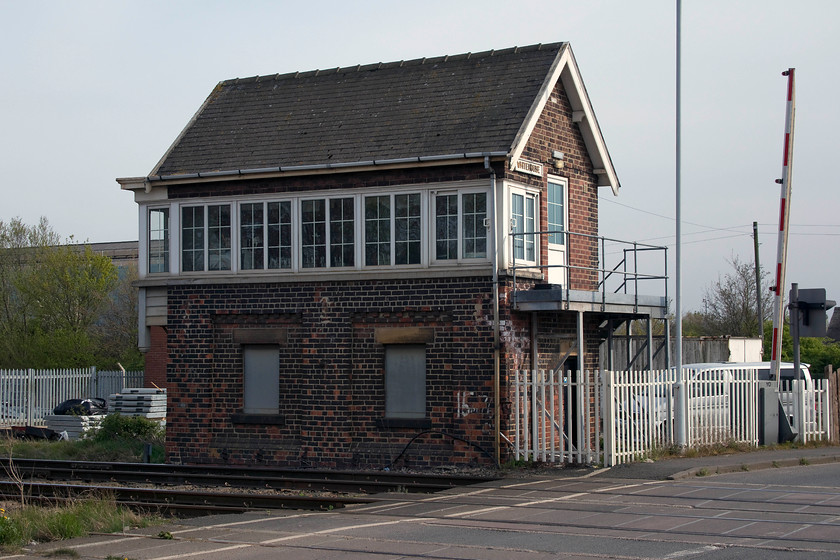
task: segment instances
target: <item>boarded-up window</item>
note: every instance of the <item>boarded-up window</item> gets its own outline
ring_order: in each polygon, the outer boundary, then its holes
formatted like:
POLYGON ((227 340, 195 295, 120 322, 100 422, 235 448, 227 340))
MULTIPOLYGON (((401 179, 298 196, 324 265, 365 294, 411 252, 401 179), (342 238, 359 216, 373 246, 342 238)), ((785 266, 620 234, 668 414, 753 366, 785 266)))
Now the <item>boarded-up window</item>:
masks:
POLYGON ((275 345, 262 345, 243 345, 244 377, 244 403, 243 412, 247 414, 277 414, 279 410, 279 347, 275 345))
POLYGON ((426 349, 424 344, 396 344, 385 346, 385 366, 386 418, 426 418, 426 349))

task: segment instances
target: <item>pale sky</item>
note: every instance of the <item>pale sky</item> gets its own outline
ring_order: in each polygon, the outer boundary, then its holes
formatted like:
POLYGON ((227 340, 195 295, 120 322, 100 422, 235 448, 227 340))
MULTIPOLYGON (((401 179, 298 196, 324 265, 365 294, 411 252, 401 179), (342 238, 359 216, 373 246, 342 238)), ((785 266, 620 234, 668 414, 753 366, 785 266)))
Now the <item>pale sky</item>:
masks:
MULTIPOLYGON (((622 187, 619 198, 601 189, 600 235, 669 246, 670 275, 675 261, 675 0, 565 0, 380 2, 314 1, 76 1, 0 0, 0 66, 5 85, 0 90, 0 221, 18 217, 33 225, 43 215, 60 235, 93 242, 137 240, 137 208, 130 193, 121 191, 115 177, 147 176, 219 80, 391 61, 563 41, 571 43, 622 187)), ((760 222, 761 263, 768 271, 775 267, 781 175, 787 68, 796 67, 796 114, 790 249, 787 279, 803 288, 826 287, 829 298, 840 300, 840 260, 834 246, 840 239, 840 191, 832 179, 838 148, 840 75, 837 61, 840 2, 827 0, 683 0, 683 118, 682 122, 683 310, 700 310, 705 287, 729 270, 728 258, 753 262, 752 221, 760 222)))

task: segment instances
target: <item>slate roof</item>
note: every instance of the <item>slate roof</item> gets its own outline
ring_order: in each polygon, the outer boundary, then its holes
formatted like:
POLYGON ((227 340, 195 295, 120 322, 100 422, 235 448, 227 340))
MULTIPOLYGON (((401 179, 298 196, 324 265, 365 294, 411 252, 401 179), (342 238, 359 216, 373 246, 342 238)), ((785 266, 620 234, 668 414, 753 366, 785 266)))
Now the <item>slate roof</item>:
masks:
POLYGON ((471 54, 223 81, 219 83, 150 176, 159 176, 310 165, 318 165, 483 152, 508 152, 565 43, 556 43, 471 54))

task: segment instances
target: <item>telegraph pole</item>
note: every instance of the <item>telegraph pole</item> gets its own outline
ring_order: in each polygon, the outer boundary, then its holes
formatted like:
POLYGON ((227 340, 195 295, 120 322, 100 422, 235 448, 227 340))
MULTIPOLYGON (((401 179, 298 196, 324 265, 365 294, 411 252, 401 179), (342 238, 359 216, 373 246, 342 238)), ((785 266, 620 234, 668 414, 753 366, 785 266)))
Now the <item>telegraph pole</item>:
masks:
POLYGON ((763 330, 763 299, 761 287, 761 280, 759 254, 758 225, 758 221, 753 221, 754 250, 755 277, 756 293, 756 297, 758 329, 758 334, 762 344, 762 355, 763 353, 763 330))
POLYGON ((687 410, 687 392, 686 381, 683 369, 682 342, 682 289, 681 266, 682 262, 681 245, 681 76, 681 0, 677 0, 676 13, 676 261, 675 328, 676 332, 675 345, 676 378, 674 399, 675 441, 679 447, 686 447, 688 443, 687 410))

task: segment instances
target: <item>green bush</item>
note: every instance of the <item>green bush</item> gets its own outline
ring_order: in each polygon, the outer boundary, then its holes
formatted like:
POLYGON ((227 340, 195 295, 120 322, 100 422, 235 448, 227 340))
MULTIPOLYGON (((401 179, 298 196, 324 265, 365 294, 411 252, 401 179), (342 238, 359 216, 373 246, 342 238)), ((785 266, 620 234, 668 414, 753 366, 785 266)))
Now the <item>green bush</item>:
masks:
POLYGON ((107 415, 102 421, 98 430, 93 436, 93 440, 100 443, 117 439, 130 440, 139 440, 150 443, 162 442, 165 436, 165 430, 160 422, 141 417, 126 416, 117 413, 107 415))

